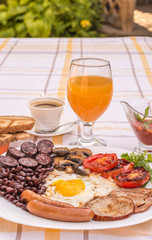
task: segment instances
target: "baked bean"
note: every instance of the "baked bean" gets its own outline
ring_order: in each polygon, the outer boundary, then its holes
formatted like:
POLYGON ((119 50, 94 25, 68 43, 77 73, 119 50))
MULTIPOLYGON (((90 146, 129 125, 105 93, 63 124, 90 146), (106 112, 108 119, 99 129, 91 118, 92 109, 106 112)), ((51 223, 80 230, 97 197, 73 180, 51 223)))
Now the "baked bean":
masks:
POLYGON ((4 191, 0 191, 0 195, 3 196, 6 194, 4 191))
POLYGON ((5 190, 6 188, 5 184, 4 186, 3 184, 0 188, 1 190, 5 190))
POLYGON ((19 195, 20 194, 22 193, 24 189, 23 188, 19 188, 18 191, 19 195))
POLYGON ((34 174, 31 178, 32 182, 33 181, 37 179, 35 175, 34 174))
POLYGON ((3 178, 9 177, 7 176, 9 175, 8 172, 6 172, 3 174, 3 178))
POLYGON ((6 187, 6 192, 10 194, 14 192, 14 188, 10 187, 6 187))
POLYGON ((15 167, 14 169, 13 167, 10 171, 11 173, 15 173, 16 171, 15 167))
POLYGON ((28 168, 27 167, 27 172, 30 173, 34 172, 33 171, 32 169, 28 168))
POLYGON ((11 194, 7 194, 3 197, 6 199, 8 199, 8 198, 10 195, 11 194))
POLYGON ((26 176, 30 176, 31 174, 30 173, 26 173, 26 176))
POLYGON ((20 175, 23 177, 27 176, 26 175, 26 174, 23 170, 19 172, 19 176, 20 175))
POLYGON ((3 180, 1 178, 0 180, 0 185, 4 184, 3 183, 3 180))
POLYGON ((12 202, 15 200, 15 196, 11 195, 8 197, 8 199, 11 203, 12 202))
POLYGON ((16 204, 17 207, 21 207, 22 205, 22 203, 18 202, 16 204))
POLYGON ((33 187, 33 182, 31 181, 29 181, 28 184, 30 187, 33 187))
POLYGON ((9 173, 8 179, 11 180, 13 179, 13 174, 11 173, 9 173))
POLYGON ((17 173, 23 169, 23 167, 21 166, 19 166, 17 167, 15 172, 17 173))
POLYGON ((27 181, 31 181, 31 177, 29 176, 27 176, 26 179, 27 181))
POLYGON ((25 178, 19 175, 16 175, 15 178, 16 180, 23 181, 25 178))
POLYGON ((42 181, 42 184, 45 184, 46 182, 46 180, 44 178, 42 181))
POLYGON ((41 195, 42 193, 43 195, 43 190, 41 189, 40 189, 36 192, 41 195))
POLYGON ((14 189, 13 195, 16 196, 17 194, 17 189, 14 189))
POLYGON ((31 187, 32 191, 37 192, 37 188, 33 187, 32 188, 31 187))

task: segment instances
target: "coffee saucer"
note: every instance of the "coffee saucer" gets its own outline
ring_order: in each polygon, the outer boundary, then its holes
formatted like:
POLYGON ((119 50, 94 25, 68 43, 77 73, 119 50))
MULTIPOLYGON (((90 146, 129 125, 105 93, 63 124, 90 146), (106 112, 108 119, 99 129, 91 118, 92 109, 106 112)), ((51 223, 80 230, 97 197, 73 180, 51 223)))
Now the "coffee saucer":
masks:
MULTIPOLYGON (((76 124, 73 125, 69 125, 60 127, 60 128, 55 131, 49 133, 45 133, 41 134, 36 132, 35 129, 35 127, 32 127, 34 128, 28 131, 25 131, 32 135, 34 135, 40 137, 51 137, 65 134, 71 132, 76 126, 76 124)), ((67 116, 63 115, 62 114, 60 122, 59 126, 60 125, 67 123, 70 123, 74 121, 75 120, 67 116)))

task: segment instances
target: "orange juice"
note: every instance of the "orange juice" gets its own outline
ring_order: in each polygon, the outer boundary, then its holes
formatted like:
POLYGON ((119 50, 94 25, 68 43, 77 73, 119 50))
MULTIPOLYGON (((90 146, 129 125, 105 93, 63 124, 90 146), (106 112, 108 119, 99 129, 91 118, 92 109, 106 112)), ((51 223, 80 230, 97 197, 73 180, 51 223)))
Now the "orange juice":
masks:
POLYGON ((89 76, 85 75, 87 76, 80 76, 74 77, 69 79, 67 89, 67 94, 68 100, 71 106, 74 111, 80 118, 82 120, 86 122, 92 122, 99 118, 105 111, 110 103, 112 97, 113 89, 112 83, 112 79, 108 77, 96 76, 89 76))

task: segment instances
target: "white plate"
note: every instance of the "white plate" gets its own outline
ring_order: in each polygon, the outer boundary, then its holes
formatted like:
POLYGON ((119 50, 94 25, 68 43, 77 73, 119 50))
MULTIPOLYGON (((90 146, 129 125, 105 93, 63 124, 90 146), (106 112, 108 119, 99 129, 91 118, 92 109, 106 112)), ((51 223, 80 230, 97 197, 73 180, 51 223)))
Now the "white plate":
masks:
MULTIPOLYGON (((34 135, 40 137, 49 137, 61 135, 68 133, 72 131, 76 125, 75 123, 75 125, 65 126, 61 127, 57 130, 51 133, 48 133, 40 134, 36 132, 35 133, 35 128, 33 127, 34 128, 28 131, 25 131, 32 135, 34 135)), ((74 121, 75 120, 67 116, 62 115, 61 118, 59 125, 65 124, 66 123, 70 123, 74 121)))
MULTIPOLYGON (((122 220, 116 221, 106 222, 108 221, 102 222, 93 221, 81 223, 62 222, 58 221, 50 220, 38 217, 26 212, 12 204, 4 198, 0 197, 0 217, 13 222, 36 227, 55 229, 76 230, 87 230, 104 229, 117 228, 129 226, 141 223, 149 220, 152 219, 152 207, 148 210, 142 213, 137 214, 133 214, 133 215, 127 218, 122 220)), ((120 158, 121 153, 128 152, 130 152, 129 151, 121 149, 104 147, 90 147, 94 154, 97 153, 101 152, 106 153, 116 153, 120 158)), ((151 184, 149 182, 149 188, 151 184)))

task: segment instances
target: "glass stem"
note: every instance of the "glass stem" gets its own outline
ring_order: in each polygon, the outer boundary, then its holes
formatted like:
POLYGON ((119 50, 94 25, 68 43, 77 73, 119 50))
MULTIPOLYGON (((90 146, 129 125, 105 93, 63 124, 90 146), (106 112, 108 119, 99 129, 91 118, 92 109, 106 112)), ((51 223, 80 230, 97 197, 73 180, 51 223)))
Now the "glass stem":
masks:
POLYGON ((83 122, 83 124, 81 136, 81 141, 84 141, 82 142, 87 143, 92 142, 93 138, 93 126, 94 122, 90 123, 86 122, 83 122))

